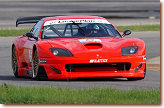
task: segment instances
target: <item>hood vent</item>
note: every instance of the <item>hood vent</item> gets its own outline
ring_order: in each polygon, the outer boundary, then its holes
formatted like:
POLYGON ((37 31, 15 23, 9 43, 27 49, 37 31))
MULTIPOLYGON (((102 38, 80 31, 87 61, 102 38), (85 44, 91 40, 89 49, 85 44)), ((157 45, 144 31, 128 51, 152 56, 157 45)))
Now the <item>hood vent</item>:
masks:
POLYGON ((87 43, 89 44, 85 44, 84 46, 89 49, 98 49, 102 48, 102 44, 98 43, 87 43))

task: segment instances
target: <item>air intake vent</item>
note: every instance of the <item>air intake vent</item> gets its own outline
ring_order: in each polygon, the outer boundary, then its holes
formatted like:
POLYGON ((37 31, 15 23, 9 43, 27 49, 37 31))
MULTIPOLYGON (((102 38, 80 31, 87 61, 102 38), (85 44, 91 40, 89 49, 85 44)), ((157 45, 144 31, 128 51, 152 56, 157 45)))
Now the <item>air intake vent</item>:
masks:
POLYGON ((126 71, 130 70, 131 64, 129 63, 89 63, 87 64, 66 64, 65 67, 66 71, 69 72, 90 72, 105 71, 126 71))
POLYGON ((89 44, 85 44, 84 46, 89 49, 98 49, 102 48, 102 44, 98 43, 87 43, 89 44))

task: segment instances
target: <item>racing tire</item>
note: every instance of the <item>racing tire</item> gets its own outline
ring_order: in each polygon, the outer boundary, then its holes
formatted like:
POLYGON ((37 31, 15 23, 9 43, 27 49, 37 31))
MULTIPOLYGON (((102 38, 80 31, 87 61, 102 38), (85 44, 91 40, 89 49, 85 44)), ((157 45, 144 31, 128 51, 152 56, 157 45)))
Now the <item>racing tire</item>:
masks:
POLYGON ((34 54, 32 61, 32 74, 33 72, 32 78, 37 78, 38 77, 39 69, 38 71, 39 66, 38 63, 39 65, 39 60, 37 54, 37 49, 36 51, 35 49, 34 54))
POLYGON ((39 66, 39 60, 37 54, 37 49, 36 51, 35 49, 34 54, 32 61, 32 70, 33 68, 32 72, 33 70, 33 74, 32 78, 39 80, 47 80, 48 78, 43 66, 39 66))
POLYGON ((18 66, 17 57, 15 45, 12 49, 12 53, 11 60, 13 73, 16 78, 20 77, 18 75, 18 66))
POLYGON ((146 74, 146 65, 145 63, 144 75, 144 77, 130 77, 126 79, 129 81, 143 80, 145 78, 146 74))

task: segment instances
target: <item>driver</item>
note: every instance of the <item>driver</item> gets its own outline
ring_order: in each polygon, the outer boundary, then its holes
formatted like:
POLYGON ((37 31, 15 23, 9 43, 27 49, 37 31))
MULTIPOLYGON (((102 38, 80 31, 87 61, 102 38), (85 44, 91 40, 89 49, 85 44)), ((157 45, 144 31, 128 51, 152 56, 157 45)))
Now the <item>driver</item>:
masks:
POLYGON ((90 24, 86 27, 87 33, 87 35, 92 36, 96 36, 98 33, 100 29, 98 25, 96 24, 90 24))

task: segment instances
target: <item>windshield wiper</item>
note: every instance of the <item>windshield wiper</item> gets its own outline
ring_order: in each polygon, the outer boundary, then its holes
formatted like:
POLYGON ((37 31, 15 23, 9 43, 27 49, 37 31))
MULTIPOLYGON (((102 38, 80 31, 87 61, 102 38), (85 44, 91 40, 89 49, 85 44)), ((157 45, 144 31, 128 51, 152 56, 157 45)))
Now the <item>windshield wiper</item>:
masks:
POLYGON ((81 30, 82 30, 82 31, 83 32, 79 31, 82 35, 86 36, 85 32, 86 31, 82 29, 79 25, 73 21, 72 20, 73 24, 74 24, 81 30))

